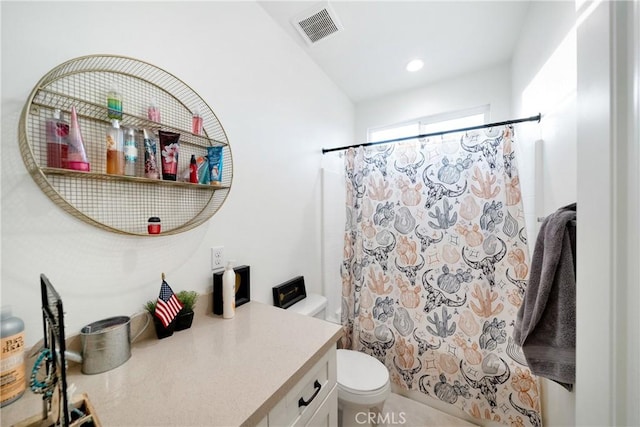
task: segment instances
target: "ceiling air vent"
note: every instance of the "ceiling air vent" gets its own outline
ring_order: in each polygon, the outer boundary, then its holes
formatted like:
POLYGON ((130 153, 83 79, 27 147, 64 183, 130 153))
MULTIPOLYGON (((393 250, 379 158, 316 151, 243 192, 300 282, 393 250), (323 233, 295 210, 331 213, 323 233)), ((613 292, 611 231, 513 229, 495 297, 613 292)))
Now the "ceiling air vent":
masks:
POLYGON ((323 2, 308 10, 294 18, 292 22, 307 44, 312 45, 338 32, 342 27, 337 17, 327 2, 323 2))

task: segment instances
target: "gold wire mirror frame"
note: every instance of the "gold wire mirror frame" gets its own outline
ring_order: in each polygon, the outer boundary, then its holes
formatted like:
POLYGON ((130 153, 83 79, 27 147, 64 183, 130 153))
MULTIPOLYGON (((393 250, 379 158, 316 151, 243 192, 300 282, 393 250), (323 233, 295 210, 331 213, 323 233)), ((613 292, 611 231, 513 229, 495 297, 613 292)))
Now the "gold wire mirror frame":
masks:
POLYGON ((212 217, 220 208, 228 196, 233 176, 233 164, 230 146, 223 127, 209 106, 189 86, 173 75, 148 63, 131 58, 111 55, 92 55, 81 57, 62 63, 47 73, 34 87, 22 112, 19 125, 19 142, 21 155, 28 171, 38 186, 54 203, 73 216, 102 229, 126 235, 149 236, 147 229, 148 218, 158 216, 161 220, 162 233, 150 236, 177 234, 197 227, 212 217), (82 172, 58 168, 47 167, 46 123, 59 108, 68 122, 72 105, 76 108, 91 172, 82 172), (123 113, 121 128, 135 128, 138 151, 136 177, 106 174, 106 133, 111 124, 107 114, 107 92, 116 86, 122 97, 123 113), (143 178, 144 149, 141 130, 144 128, 156 135, 159 172, 161 154, 157 137, 158 129, 180 133, 180 150, 178 160, 178 182, 143 178), (207 155, 207 148, 221 145, 223 156, 222 179, 219 186, 180 182, 180 177, 188 170, 191 154, 202 157, 207 155), (191 133, 192 115, 198 111, 203 120, 203 131, 201 135, 191 133), (152 101, 160 109, 161 119, 159 123, 149 120, 146 111, 152 101))

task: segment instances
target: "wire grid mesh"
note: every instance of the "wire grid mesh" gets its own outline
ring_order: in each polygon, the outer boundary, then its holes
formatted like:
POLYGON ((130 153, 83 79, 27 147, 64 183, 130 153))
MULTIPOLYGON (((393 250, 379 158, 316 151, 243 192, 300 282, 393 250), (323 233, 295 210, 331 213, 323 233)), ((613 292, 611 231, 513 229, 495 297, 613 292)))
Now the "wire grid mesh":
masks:
MULTIPOLYGON (((212 110, 193 90, 174 76, 152 65, 127 57, 97 55, 78 58, 59 65, 42 78, 33 91, 22 113, 19 136, 20 150, 27 169, 40 187, 56 204, 80 219, 107 230, 126 234, 147 235, 146 228, 148 218, 153 216, 161 217, 163 234, 172 234, 193 228, 208 220, 222 205, 228 195, 233 175, 232 155, 225 132, 212 110), (178 181, 188 173, 191 155, 206 157, 208 147, 222 146, 223 160, 222 179, 219 186, 212 186, 143 178, 144 156, 142 129, 146 129, 158 141, 158 130, 172 131, 180 134, 180 146, 178 160, 178 181), (46 123, 57 109, 61 110, 64 118, 69 119, 72 106, 76 108, 80 128, 91 169, 90 173, 79 172, 47 167, 46 123), (106 133, 111 124, 107 114, 107 93, 114 88, 122 95, 123 114, 121 128, 134 129, 138 151, 135 178, 106 174, 106 133), (197 111, 203 119, 203 134, 198 136, 191 132, 192 115, 197 111), (147 109, 152 102, 160 111, 162 120, 158 123, 147 118, 147 109)), ((161 171, 161 154, 158 148, 156 157, 158 170, 161 171)))

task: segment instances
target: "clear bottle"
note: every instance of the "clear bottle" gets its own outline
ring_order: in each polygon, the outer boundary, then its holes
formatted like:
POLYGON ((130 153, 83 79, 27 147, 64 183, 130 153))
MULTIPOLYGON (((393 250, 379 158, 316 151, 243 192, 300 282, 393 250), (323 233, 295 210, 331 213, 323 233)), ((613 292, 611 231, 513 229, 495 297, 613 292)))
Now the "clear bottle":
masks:
POLYGON ((107 137, 107 161, 106 170, 107 174, 113 174, 124 175, 124 138, 122 128, 121 130, 118 120, 112 119, 112 127, 108 129, 106 139, 107 137))
POLYGON ((136 176, 136 167, 138 155, 138 150, 137 145, 135 139, 135 130, 132 128, 128 128, 126 134, 124 145, 124 159, 125 163, 124 170, 125 175, 130 176, 136 176))
POLYGON ((203 130, 203 118, 201 117, 199 109, 196 109, 193 114, 192 119, 192 133, 196 135, 201 135, 203 130))
POLYGON ((109 119, 121 120, 123 113, 122 99, 120 94, 116 86, 112 86, 107 95, 107 114, 109 119))
POLYGON ((235 295, 236 279, 236 275, 231 262, 230 261, 227 265, 223 274, 222 289, 223 287, 223 318, 228 319, 233 318, 235 314, 235 295))
POLYGON ((0 374, 2 381, 0 388, 0 407, 3 407, 19 399, 24 393, 26 386, 26 378, 24 354, 24 347, 25 343, 24 332, 24 322, 19 318, 12 315, 11 308, 7 306, 3 306, 0 311, 1 340, 0 344, 1 354, 1 370, 0 374))
POLYGON ((160 111, 157 105, 155 98, 151 98, 147 110, 147 115, 149 120, 159 123, 161 121, 160 118, 160 111))
POLYGON ((47 167, 60 168, 67 168, 69 123, 62 119, 62 113, 60 109, 56 109, 54 112, 52 117, 46 123, 47 162, 47 167))

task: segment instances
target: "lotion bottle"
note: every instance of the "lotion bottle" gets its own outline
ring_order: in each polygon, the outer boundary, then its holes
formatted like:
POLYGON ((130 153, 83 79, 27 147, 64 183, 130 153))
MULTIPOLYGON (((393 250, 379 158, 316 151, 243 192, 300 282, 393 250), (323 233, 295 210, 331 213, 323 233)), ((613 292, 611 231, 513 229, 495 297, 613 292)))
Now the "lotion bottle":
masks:
POLYGON ((81 171, 90 172, 90 167, 79 123, 77 112, 75 106, 71 106, 71 122, 68 140, 67 163, 68 169, 81 171))
POLYGON ((234 317, 235 313, 235 297, 236 275, 231 262, 230 261, 227 265, 223 274, 222 286, 223 290, 223 318, 230 319, 234 317))
POLYGON ((144 157, 144 177, 152 179, 159 179, 159 174, 157 164, 156 156, 157 144, 151 132, 146 129, 143 129, 144 157))
POLYGON ((138 155, 138 151, 135 139, 135 130, 132 128, 128 128, 126 134, 124 145, 124 156, 125 166, 124 171, 126 176, 136 176, 136 167, 138 155))

